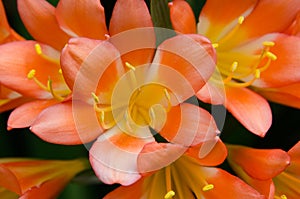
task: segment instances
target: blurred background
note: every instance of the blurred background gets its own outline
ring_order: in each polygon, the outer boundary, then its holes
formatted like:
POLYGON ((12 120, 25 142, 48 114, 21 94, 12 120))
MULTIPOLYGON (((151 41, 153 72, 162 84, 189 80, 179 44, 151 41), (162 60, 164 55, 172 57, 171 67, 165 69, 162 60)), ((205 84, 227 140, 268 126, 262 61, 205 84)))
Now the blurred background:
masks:
MULTIPOLYGON (((279 105, 270 102, 273 114, 273 122, 272 126, 267 134, 263 139, 256 136, 249 132, 241 125, 227 112, 225 124, 222 130, 221 138, 225 142, 235 144, 241 144, 258 148, 279 148, 287 150, 293 146, 296 142, 300 140, 300 110, 295 109, 279 105)), ((47 143, 41 140, 27 129, 16 129, 9 131, 6 130, 6 124, 10 111, 0 114, 0 157, 28 157, 46 159, 72 159, 82 157, 88 157, 88 152, 84 146, 64 146, 47 143)), ((58 199, 81 199, 83 198, 88 199, 101 198, 107 193, 117 187, 117 185, 106 185, 102 184, 97 180, 92 171, 83 174, 75 178, 66 188, 58 199)), ((5 8, 9 23, 18 33, 28 39, 32 39, 30 35, 26 30, 21 21, 18 14, 16 4, 16 0, 2 0, 5 8)), ((108 24, 111 15, 115 0, 101 0, 102 5, 105 7, 106 17, 108 24)), ((189 1, 194 7, 195 14, 198 18, 198 14, 204 1, 198 0, 193 1, 189 1)), ((210 105, 199 102, 202 107, 210 110, 210 105)), ((58 0, 49 0, 53 5, 57 5, 58 0)), ((230 170, 225 162, 221 167, 230 170)), ((222 110, 222 106, 216 107, 222 110)), ((150 1, 146 1, 149 6, 150 1)))

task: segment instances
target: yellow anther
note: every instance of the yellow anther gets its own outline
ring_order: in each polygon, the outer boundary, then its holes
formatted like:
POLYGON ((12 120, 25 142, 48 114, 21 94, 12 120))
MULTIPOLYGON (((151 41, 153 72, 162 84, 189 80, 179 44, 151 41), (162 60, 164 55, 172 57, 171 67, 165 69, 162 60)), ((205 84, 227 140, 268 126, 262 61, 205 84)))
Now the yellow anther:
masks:
POLYGON ((263 44, 265 47, 272 47, 276 44, 274 42, 270 41, 264 41, 263 44))
POLYGON ((258 69, 256 69, 255 72, 255 77, 256 79, 260 78, 261 71, 258 69))
POLYGON ((277 56, 274 54, 270 52, 266 52, 266 54, 265 55, 269 58, 274 61, 277 60, 277 56))
POLYGON ((35 44, 35 48, 36 52, 38 55, 42 55, 43 54, 42 51, 40 44, 35 44))
POLYGON ((164 199, 169 199, 173 198, 174 195, 175 197, 175 192, 171 190, 171 191, 168 192, 164 197, 164 199))
POLYGON ((204 191, 208 191, 213 189, 214 187, 214 185, 212 184, 207 184, 209 185, 205 185, 202 189, 204 191))
POLYGON ((218 43, 213 43, 212 45, 214 49, 215 47, 215 49, 219 47, 219 44, 218 43))
POLYGON ((98 104, 99 103, 99 99, 97 95, 93 92, 91 94, 93 98, 95 103, 98 104))
POLYGON ((30 71, 27 75, 28 80, 29 79, 33 79, 35 76, 36 72, 37 71, 33 69, 31 70, 30 71))
POLYGON ((61 67, 58 71, 59 74, 62 74, 62 70, 61 67))
POLYGON ((232 63, 231 68, 230 67, 231 72, 235 72, 238 66, 238 61, 237 63, 236 61, 232 63))
POLYGON ((132 70, 135 71, 135 67, 130 64, 131 63, 125 62, 126 67, 127 67, 132 70))
POLYGON ((283 199, 288 199, 286 195, 281 195, 280 198, 283 199))
POLYGON ((245 18, 244 16, 240 16, 238 19, 238 22, 240 25, 244 22, 245 18))

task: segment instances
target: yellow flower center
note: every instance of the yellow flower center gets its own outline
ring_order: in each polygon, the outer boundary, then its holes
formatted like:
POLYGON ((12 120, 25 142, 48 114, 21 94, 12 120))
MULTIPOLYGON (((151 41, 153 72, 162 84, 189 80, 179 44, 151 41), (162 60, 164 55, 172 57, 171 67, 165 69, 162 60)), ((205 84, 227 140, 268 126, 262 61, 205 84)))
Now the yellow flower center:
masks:
MULTIPOLYGON (((212 44, 215 49, 216 49, 218 57, 217 63, 217 67, 222 77, 224 84, 229 86, 236 87, 247 87, 251 85, 255 80, 259 79, 262 72, 266 71, 269 67, 272 61, 276 60, 278 57, 269 50, 276 44, 271 41, 264 41, 262 44, 262 50, 256 55, 244 55, 239 52, 233 52, 229 51, 226 47, 230 42, 234 40, 234 35, 243 23, 246 17, 240 16, 237 20, 237 25, 232 28, 228 33, 217 42, 212 44), (230 60, 232 60, 231 64, 227 64, 230 63, 230 60)), ((211 79, 215 79, 214 77, 211 79)))
POLYGON ((170 91, 165 86, 155 83, 140 84, 139 81, 144 78, 137 70, 138 69, 126 61, 125 66, 129 69, 126 74, 127 78, 119 79, 118 87, 115 92, 117 96, 111 96, 117 98, 113 103, 113 98, 111 104, 102 104, 96 94, 92 92, 92 96, 94 100, 94 110, 99 113, 99 120, 103 128, 106 129, 112 128, 118 122, 122 122, 123 127, 132 133, 139 127, 145 127, 150 126, 155 129, 160 129, 164 124, 166 118, 166 114, 170 109, 172 105, 170 91))

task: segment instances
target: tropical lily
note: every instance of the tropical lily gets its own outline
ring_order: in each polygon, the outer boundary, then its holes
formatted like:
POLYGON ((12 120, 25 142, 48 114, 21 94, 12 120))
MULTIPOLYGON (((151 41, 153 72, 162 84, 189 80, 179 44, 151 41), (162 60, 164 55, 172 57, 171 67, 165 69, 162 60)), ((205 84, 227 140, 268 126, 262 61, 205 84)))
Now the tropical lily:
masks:
MULTIPOLYGON (((223 162, 226 156, 226 147, 219 141, 206 157, 202 159, 191 157, 194 153, 193 149, 189 149, 187 153, 171 164, 155 172, 145 176, 141 179, 132 185, 119 187, 104 197, 106 199, 111 199, 115 198, 128 199, 153 198, 177 199, 192 198, 228 198, 235 199, 244 198, 242 199, 251 198, 264 198, 264 196, 259 193, 240 179, 232 175, 221 169, 213 167, 223 162)), ((146 145, 142 152, 147 151, 148 146, 146 145)))
POLYGON ((299 197, 300 193, 300 142, 297 143, 297 144, 288 151, 288 153, 291 159, 290 164, 284 171, 273 179, 275 186, 275 198, 278 199, 296 199, 299 197))
POLYGON ((89 168, 89 164, 87 160, 80 159, 74 160, 44 160, 32 159, 10 158, 2 158, 0 161, 0 194, 1 198, 42 198, 49 199, 56 198, 59 194, 74 176, 82 171, 89 168))
POLYGON ((278 149, 257 149, 244 146, 236 145, 227 145, 228 151, 228 155, 227 159, 232 169, 236 172, 239 177, 245 181, 254 188, 269 199, 273 199, 276 198, 274 194, 274 184, 272 180, 281 173, 288 167, 290 163, 290 159, 289 155, 285 151, 278 149))
MULTIPOLYGON (((83 38, 72 38, 63 50, 61 57, 62 71, 67 82, 72 91, 72 102, 66 102, 47 108, 31 126, 31 130, 46 141, 62 144, 78 144, 78 136, 83 143, 97 139, 90 150, 90 159, 92 166, 100 180, 108 184, 117 183, 129 185, 141 178, 141 174, 149 170, 140 171, 137 166, 144 162, 138 162, 138 157, 144 145, 151 143, 155 146, 156 142, 151 132, 150 127, 166 141, 175 144, 165 146, 172 149, 172 154, 158 163, 147 162, 162 168, 180 156, 189 146, 214 139, 219 132, 210 114, 197 106, 183 102, 191 97, 203 86, 214 70, 214 49, 207 39, 199 35, 179 36, 166 40, 155 49, 154 31, 148 9, 144 1, 130 0, 120 0, 116 3, 111 19, 109 31, 111 35, 106 41, 83 38), (57 113, 62 113, 63 117, 58 117, 57 113)), ((163 146, 159 151, 153 147, 153 153, 162 153, 166 150, 163 146)))
MULTIPOLYGON (((19 105, 20 105, 28 100, 24 98, 18 93, 0 84, 0 112, 1 112, 14 108, 19 105)), ((9 25, 7 20, 5 11, 1 0, 0 2, 0 44, 2 44, 10 42, 23 40, 23 38, 14 31, 9 25)))
POLYGON ((292 23, 297 13, 300 9, 300 1, 296 0, 287 1, 283 0, 274 1, 264 0, 255 0, 237 1, 228 0, 221 3, 216 0, 211 0, 207 1, 202 10, 199 17, 199 22, 196 28, 196 22, 192 10, 187 2, 180 0, 174 0, 170 5, 170 14, 172 23, 175 30, 185 34, 197 33, 205 36, 210 39, 216 49, 217 55, 217 69, 215 73, 204 88, 197 93, 198 98, 206 102, 218 104, 223 103, 228 110, 250 131, 258 135, 263 137, 268 130, 271 124, 272 118, 270 107, 265 98, 255 92, 266 92, 263 96, 273 101, 299 108, 300 102, 295 96, 299 96, 299 84, 300 76, 299 64, 300 38, 280 33, 285 31, 292 23), (224 97, 220 91, 224 85, 226 96, 224 97), (280 94, 272 92, 280 87, 280 94))
POLYGON ((34 37, 35 41, 24 41, 11 43, 1 46, 0 82, 9 88, 33 100, 15 109, 10 116, 8 123, 8 129, 15 128, 22 128, 30 126, 36 119, 43 110, 56 104, 68 101, 71 93, 62 75, 59 58, 61 49, 63 48, 71 37, 83 36, 98 39, 105 39, 107 31, 105 23, 104 10, 99 1, 91 1, 87 4, 81 1, 61 0, 56 8, 45 0, 38 1, 22 0, 18 0, 18 11, 23 22, 30 34, 34 37))

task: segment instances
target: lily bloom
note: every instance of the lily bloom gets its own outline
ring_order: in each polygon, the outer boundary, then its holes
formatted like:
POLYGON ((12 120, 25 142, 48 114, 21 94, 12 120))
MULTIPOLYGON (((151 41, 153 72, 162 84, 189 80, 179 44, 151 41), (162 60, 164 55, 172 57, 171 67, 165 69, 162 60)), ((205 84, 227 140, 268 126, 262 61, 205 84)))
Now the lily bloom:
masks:
POLYGON ((285 198, 292 199, 296 199, 299 197, 300 193, 300 142, 299 142, 289 150, 288 153, 291 159, 290 164, 284 171, 273 179, 275 186, 275 199, 287 199, 285 198), (281 197, 284 196, 286 197, 281 197))
MULTIPOLYGON (((7 110, 12 109, 25 102, 27 100, 18 93, 0 84, 0 112, 3 112, 7 110)), ((5 11, 1 0, 0 2, 0 44, 2 44, 10 42, 24 40, 21 36, 16 33, 9 25, 7 20, 5 11)))
POLYGON ((66 44, 71 37, 83 36, 98 39, 105 39, 107 31, 105 23, 104 10, 99 1, 91 1, 87 4, 81 1, 60 0, 56 8, 45 0, 38 1, 22 0, 18 0, 18 11, 23 22, 29 33, 34 37, 35 41, 23 41, 11 43, 1 46, 0 82, 5 86, 31 99, 29 103, 24 104, 13 111, 8 120, 8 129, 29 127, 39 116, 42 111, 56 104, 67 102, 70 98, 71 93, 63 77, 59 59, 61 50, 66 44))
POLYGON ((299 63, 300 39, 299 37, 283 34, 292 23, 300 9, 300 1, 296 0, 287 1, 283 0, 274 1, 266 0, 249 0, 243 1, 231 0, 223 1, 221 5, 218 0, 211 0, 207 1, 202 10, 199 17, 199 22, 196 28, 196 22, 192 10, 187 2, 180 0, 174 0, 170 5, 170 16, 174 29, 185 34, 197 33, 206 36, 213 44, 216 49, 217 55, 217 69, 215 73, 204 88, 197 93, 198 98, 206 102, 218 104, 223 103, 228 110, 250 131, 257 135, 263 137, 270 127, 272 119, 271 111, 268 103, 265 97, 276 102, 300 108, 300 101, 294 96, 299 96, 299 83, 300 77, 299 63), (224 86, 226 96, 222 96, 221 92, 224 86), (279 95, 274 92, 277 88, 280 88, 279 95), (266 93, 261 95, 262 92, 266 93))
MULTIPOLYGON (((187 151, 187 153, 171 164, 155 172, 145 176, 135 183, 129 186, 121 186, 104 197, 106 199, 112 199, 116 198, 127 199, 154 198, 176 199, 193 198, 226 198, 235 199, 244 198, 242 199, 251 198, 264 198, 264 196, 259 193, 240 179, 232 175, 221 169, 213 167, 223 162, 227 154, 225 145, 219 141, 208 155, 202 159, 191 157, 191 151, 187 151)), ((143 151, 146 151, 148 146, 146 145, 143 151)), ((193 147, 189 150, 194 150, 193 147)))
POLYGON ((62 144, 73 144, 78 142, 78 136, 83 143, 97 139, 92 145, 90 152, 90 161, 97 176, 106 184, 119 183, 125 185, 131 184, 141 178, 141 174, 153 169, 138 170, 138 166, 144 162, 157 167, 163 167, 178 158, 189 147, 205 141, 213 140, 219 132, 211 115, 206 111, 194 105, 183 102, 191 97, 203 86, 214 70, 214 49, 207 39, 199 35, 179 36, 166 40, 156 48, 155 43, 154 30, 148 9, 144 1, 130 0, 118 0, 113 11, 109 31, 112 36, 105 40, 94 40, 86 38, 72 38, 63 50, 61 57, 62 71, 67 82, 72 90, 72 102, 58 104, 46 109, 31 126, 31 130, 46 141, 62 144), (159 150, 153 148, 153 153, 164 153, 167 147, 172 148, 172 154, 158 163, 143 161, 138 162, 138 158, 143 146, 150 143, 156 145, 155 136, 158 132, 164 141, 175 144, 163 147, 159 150), (64 113, 63 117, 58 116, 57 113, 64 113), (66 138, 66 134, 74 135, 66 138))
POLYGON ((74 160, 65 160, 61 161, 57 160, 45 160, 13 158, 2 158, 0 161, 0 194, 1 198, 6 198, 10 196, 9 198, 42 198, 49 199, 56 198, 59 194, 74 176, 82 171, 89 168, 88 161, 82 159, 74 160))
MULTIPOLYGON (((277 198, 275 196, 275 188, 272 179, 274 179, 279 175, 287 168, 288 168, 291 161, 289 155, 285 151, 278 149, 256 149, 243 146, 235 145, 227 145, 228 151, 228 155, 227 159, 232 169, 236 172, 238 176, 262 194, 266 196, 266 198, 271 199, 277 198)), ((282 198, 285 196, 282 194, 282 198)))

